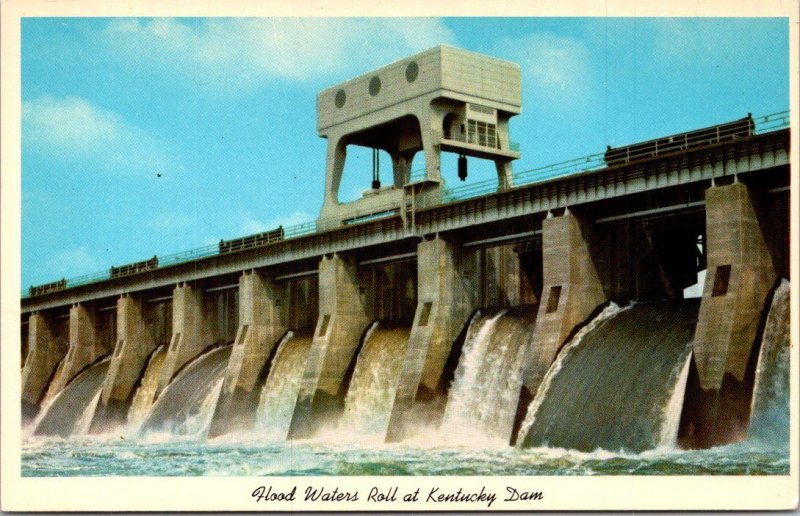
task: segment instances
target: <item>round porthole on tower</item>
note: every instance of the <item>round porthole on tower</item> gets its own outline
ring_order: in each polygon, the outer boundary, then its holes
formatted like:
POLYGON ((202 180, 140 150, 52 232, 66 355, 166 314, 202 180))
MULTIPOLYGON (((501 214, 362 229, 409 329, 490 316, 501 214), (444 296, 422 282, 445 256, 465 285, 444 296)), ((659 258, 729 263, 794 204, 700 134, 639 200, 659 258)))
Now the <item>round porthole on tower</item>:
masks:
POLYGON ((335 98, 335 105, 337 108, 341 108, 345 105, 346 99, 346 95, 345 90, 341 89, 336 93, 335 98))
POLYGON ((418 63, 412 61, 407 65, 406 72, 406 78, 409 83, 413 82, 417 79, 419 71, 418 63))
POLYGON ((369 83, 369 92, 371 96, 376 96, 380 92, 381 86, 381 79, 377 76, 373 76, 369 83))

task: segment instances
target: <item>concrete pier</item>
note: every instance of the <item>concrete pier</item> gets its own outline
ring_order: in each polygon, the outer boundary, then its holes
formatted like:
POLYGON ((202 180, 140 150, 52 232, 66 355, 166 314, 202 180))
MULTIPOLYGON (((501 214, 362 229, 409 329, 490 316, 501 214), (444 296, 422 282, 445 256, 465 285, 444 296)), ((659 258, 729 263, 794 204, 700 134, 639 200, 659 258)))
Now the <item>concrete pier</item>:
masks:
POLYGON ((29 352, 22 371, 21 388, 23 417, 33 417, 38 411, 40 401, 49 383, 58 364, 67 353, 68 344, 58 333, 53 321, 43 313, 35 312, 30 315, 28 325, 28 344, 29 352))
POLYGON ((751 193, 743 183, 735 183, 730 185, 713 187, 706 191, 706 223, 708 267, 694 343, 695 359, 702 389, 720 390, 725 375, 731 375, 738 383, 743 381, 752 346, 755 340, 763 307, 776 278, 772 259, 768 250, 751 193))
POLYGON ((522 285, 522 277, 519 257, 512 245, 502 245, 494 247, 481 249, 475 253, 476 267, 478 274, 476 286, 480 293, 479 306, 486 307, 504 307, 517 306, 521 303, 522 285))
POLYGON ((534 395, 558 351, 575 327, 582 322, 601 304, 607 300, 592 251, 593 245, 588 227, 574 214, 568 212, 563 215, 544 219, 542 226, 543 288, 532 343, 524 373, 524 385, 530 395, 534 395))
POLYGON ((65 358, 64 364, 58 377, 53 379, 53 392, 59 392, 79 373, 88 366, 109 353, 110 349, 101 337, 95 311, 83 304, 75 304, 70 308, 69 321, 69 348, 65 358))
POLYGON ((180 369, 214 343, 215 339, 209 311, 205 301, 204 293, 198 288, 186 283, 177 285, 173 291, 172 336, 161 374, 157 391, 157 395, 161 393, 180 369))
POLYGON ((93 424, 93 430, 98 431, 100 423, 113 422, 124 422, 134 389, 146 366, 148 358, 155 349, 158 344, 148 326, 145 303, 141 298, 123 294, 117 301, 117 340, 93 424))
POLYGON ((419 243, 417 252, 418 288, 418 302, 405 359, 391 414, 386 441, 397 441, 403 438, 408 414, 420 388, 434 391, 437 387, 453 342, 461 331, 475 307, 477 299, 475 286, 470 280, 470 273, 464 269, 463 252, 455 245, 437 236, 419 243))
POLYGON ((230 357, 221 392, 209 432, 209 436, 221 435, 235 428, 244 429, 251 427, 255 420, 257 405, 260 393, 258 387, 274 347, 287 330, 285 319, 282 315, 283 291, 272 279, 261 273, 254 271, 245 271, 239 279, 239 325, 234 346, 230 357))
POLYGON ((370 318, 354 259, 337 254, 322 257, 319 266, 319 315, 306 368, 294 411, 288 435, 289 439, 307 437, 313 434, 319 421, 328 416, 335 417, 343 404, 345 375, 353 362, 359 344, 370 318))

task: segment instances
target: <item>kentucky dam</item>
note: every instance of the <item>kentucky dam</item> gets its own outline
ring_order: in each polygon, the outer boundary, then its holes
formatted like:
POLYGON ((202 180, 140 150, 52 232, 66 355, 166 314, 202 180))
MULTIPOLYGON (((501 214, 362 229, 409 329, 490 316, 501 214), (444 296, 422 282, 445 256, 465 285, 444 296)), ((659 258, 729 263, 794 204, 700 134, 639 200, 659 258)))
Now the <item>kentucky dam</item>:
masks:
POLYGON ((130 427, 140 434, 201 435, 206 439, 256 429, 282 442, 304 440, 329 431, 388 443, 462 436, 519 448, 551 447, 590 452, 597 449, 639 452, 665 446, 699 450, 758 437, 788 439, 789 261, 789 112, 737 119, 629 145, 598 150, 599 154, 523 172, 511 171, 522 147, 511 140, 508 120, 521 113, 521 71, 517 64, 441 45, 324 90, 317 96, 317 131, 328 142, 323 204, 317 221, 220 242, 213 246, 109 268, 105 273, 29 287, 21 297, 22 424, 30 436, 108 435, 130 427), (340 203, 339 189, 350 146, 373 148, 372 184, 357 201, 340 203), (470 161, 489 160, 496 164, 497 180, 444 186, 439 163, 443 152, 456 153, 459 178, 468 177, 470 161), (387 181, 381 182, 379 150, 392 157, 387 181), (412 160, 421 151, 425 170, 412 172, 412 160), (684 295, 695 284, 700 296, 684 295))

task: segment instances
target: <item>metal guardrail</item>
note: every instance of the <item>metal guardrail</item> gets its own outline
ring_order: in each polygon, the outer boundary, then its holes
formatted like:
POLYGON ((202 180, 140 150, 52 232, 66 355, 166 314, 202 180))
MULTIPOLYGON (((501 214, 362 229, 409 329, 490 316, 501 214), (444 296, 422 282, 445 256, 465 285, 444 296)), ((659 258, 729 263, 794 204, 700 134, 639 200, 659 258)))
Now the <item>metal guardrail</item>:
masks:
POLYGON ((511 150, 515 152, 519 152, 519 143, 511 141, 504 141, 497 132, 482 134, 469 134, 459 131, 454 131, 446 134, 443 130, 433 130, 433 137, 445 143, 450 142, 456 142, 471 145, 489 150, 511 150))
POLYGON ((754 118, 755 126, 755 134, 762 134, 781 129, 788 128, 790 125, 790 111, 786 110, 787 111, 778 112, 756 118, 754 118))
MULTIPOLYGON (((578 173, 590 172, 608 168, 605 159, 605 153, 597 153, 591 155, 518 172, 512 175, 513 188, 550 180, 578 173)), ((442 204, 450 203, 490 194, 497 191, 498 182, 495 178, 487 180, 442 190, 442 204)), ((219 254, 219 244, 212 244, 206 246, 158 257, 159 268, 191 261, 219 254)), ((790 127, 790 115, 789 110, 753 118, 754 127, 753 134, 763 134, 790 127)), ((284 227, 284 241, 316 233, 318 229, 317 221, 309 221, 304 223, 284 227)), ((66 279, 66 288, 79 286, 110 279, 110 270, 106 270, 66 279)), ((654 158, 651 153, 639 155, 631 155, 626 164, 654 158)), ((425 170, 419 169, 410 173, 411 181, 424 180, 425 170)), ((30 297, 30 290, 22 290, 21 298, 30 297)), ((395 203, 386 205, 387 210, 400 208, 395 203)), ((710 146, 724 140, 724 134, 716 141, 709 141, 710 146)), ((519 150, 518 144, 512 142, 509 147, 513 150, 519 150)), ((357 223, 366 222, 372 219, 368 217, 352 222, 357 223)), ((417 208, 427 207, 418 204, 417 208)), ((377 207, 372 207, 373 214, 377 207)), ((696 145, 691 148, 700 148, 696 145)))
POLYGON ((417 182, 425 179, 426 175, 426 171, 425 167, 411 172, 409 176, 409 183, 417 182))
MULTIPOLYGON (((512 187, 527 185, 579 173, 597 171, 608 167, 604 152, 515 173, 512 176, 512 187)), ((448 188, 443 191, 443 202, 454 202, 492 193, 496 191, 498 183, 496 178, 466 185, 448 188)), ((789 110, 753 118, 754 128, 753 134, 762 134, 789 127, 789 110)), ((642 150, 641 153, 628 156, 627 164, 643 161, 658 156, 665 156, 667 153, 654 155, 650 150, 642 150)), ((734 134, 722 132, 716 135, 716 139, 706 140, 708 145, 715 145, 724 141, 729 141, 734 134)), ((696 149, 702 147, 701 142, 690 138, 685 143, 688 148, 696 149)), ((694 130, 680 135, 694 133, 694 130)))

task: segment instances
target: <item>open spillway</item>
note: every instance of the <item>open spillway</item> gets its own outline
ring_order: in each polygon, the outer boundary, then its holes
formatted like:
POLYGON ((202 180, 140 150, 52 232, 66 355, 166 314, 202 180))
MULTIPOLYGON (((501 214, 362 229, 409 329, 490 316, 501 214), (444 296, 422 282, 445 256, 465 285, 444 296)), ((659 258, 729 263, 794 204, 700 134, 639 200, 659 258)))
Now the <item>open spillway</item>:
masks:
POLYGON ((89 367, 77 376, 58 394, 53 399, 37 422, 34 431, 34 435, 56 435, 65 437, 83 430, 84 416, 90 406, 96 404, 111 361, 107 358, 89 367))
POLYGON ((303 375, 306 366, 308 354, 312 341, 312 337, 307 335, 299 336, 289 333, 280 343, 262 391, 256 419, 256 428, 267 435, 268 440, 283 441, 287 435, 303 375))
POLYGON ((58 362, 55 371, 49 383, 45 394, 41 402, 41 407, 47 407, 57 394, 59 393, 55 391, 58 382, 54 381, 55 379, 59 378, 63 370, 66 360, 66 355, 58 362))
POLYGON ((748 439, 759 443, 788 448, 789 442, 790 399, 790 370, 790 292, 789 283, 784 280, 775 291, 769 313, 767 317, 756 372, 748 439))
POLYGON ((445 440, 473 444, 490 440, 496 440, 507 446, 510 439, 522 381, 522 367, 524 356, 532 338, 536 317, 536 307, 524 306, 518 308, 478 312, 470 323, 461 356, 450 390, 443 420, 439 433, 445 440))
POLYGON ((187 365, 160 394, 141 427, 142 433, 157 432, 164 432, 176 435, 186 435, 203 436, 207 431, 222 384, 223 378, 232 347, 229 345, 208 351, 187 365))
POLYGON ((127 415, 127 423, 132 428, 138 428, 146 418, 153 404, 160 375, 167 353, 167 346, 162 345, 153 352, 149 360, 139 386, 136 390, 127 415))
POLYGON ((688 361, 699 308, 697 300, 688 300, 677 303, 653 302, 637 304, 604 318, 577 335, 562 351, 544 380, 523 424, 523 447, 545 446, 586 451, 600 450, 638 452, 674 444, 682 399, 688 361))
POLYGON ((358 357, 353 375, 345 400, 344 412, 339 423, 339 429, 345 429, 354 437, 377 434, 382 438, 386 431, 392 406, 399 381, 410 332, 410 327, 389 327, 378 325, 371 329, 365 339, 364 345, 358 357))
MULTIPOLYGON (((470 321, 460 352, 438 433, 435 424, 419 424, 420 438, 385 446, 368 437, 384 430, 387 394, 393 392, 409 329, 374 326, 365 338, 351 378, 345 406, 351 409, 322 440, 284 441, 313 338, 289 334, 277 345, 261 395, 255 434, 246 432, 209 444, 204 440, 232 348, 215 348, 188 364, 150 407, 166 348, 152 353, 129 411, 129 431, 121 438, 86 436, 73 439, 27 438, 23 443, 23 476, 316 475, 556 475, 705 474, 710 470, 726 474, 789 474, 788 452, 776 446, 749 446, 776 435, 781 445, 787 442, 788 386, 788 285, 777 290, 765 328, 753 402, 752 438, 746 443, 701 450, 679 450, 672 447, 683 402, 683 389, 689 369, 691 340, 697 302, 643 303, 622 309, 612 305, 587 324, 565 346, 548 373, 520 433, 520 442, 533 448, 522 450, 506 445, 515 403, 506 401, 519 393, 519 353, 531 340, 536 312, 528 307, 481 311, 470 321), (144 417, 144 433, 135 432, 138 418, 144 417), (462 444, 483 449, 460 450, 462 444), (758 414, 777 415, 764 421, 758 414), (599 447, 610 452, 590 453, 599 447), (654 448, 654 452, 630 454, 654 448)), ((42 428, 56 421, 76 437, 100 393, 100 385, 109 365, 106 360, 83 372, 43 411, 42 428), (55 415, 69 406, 68 418, 55 415)))

